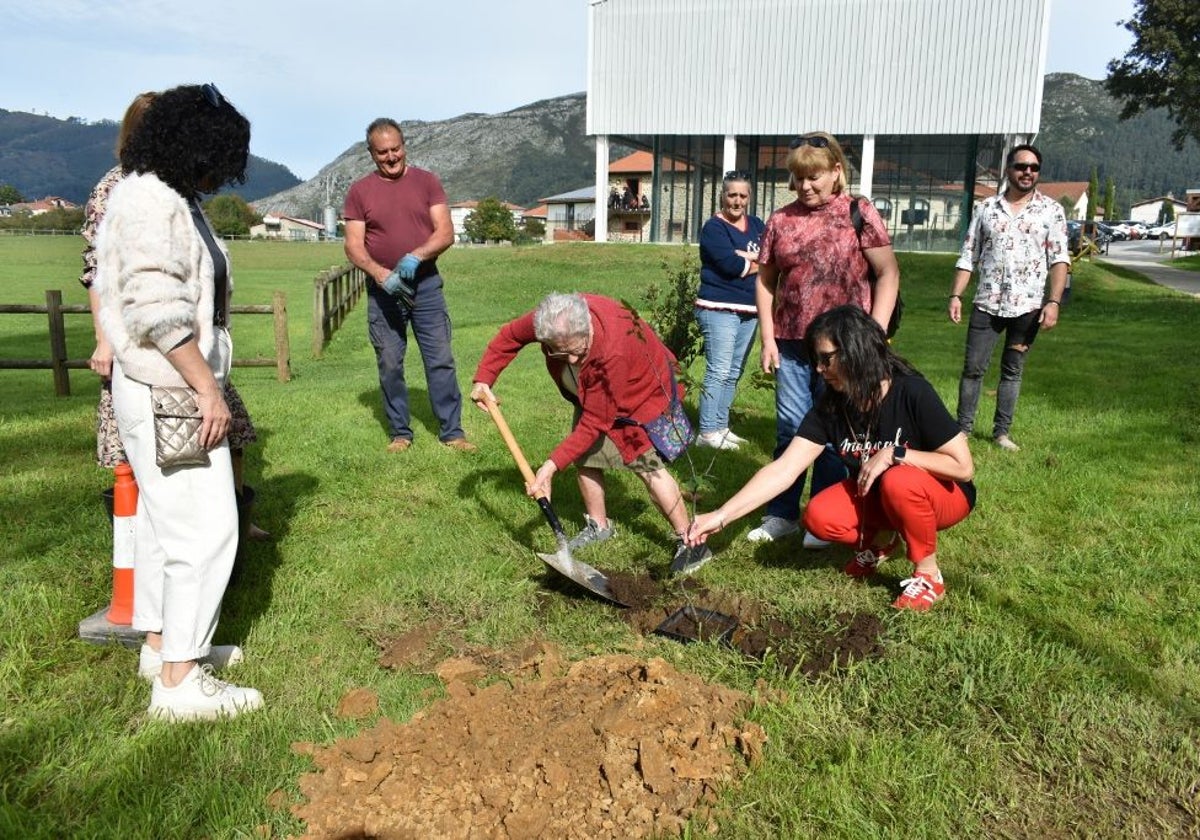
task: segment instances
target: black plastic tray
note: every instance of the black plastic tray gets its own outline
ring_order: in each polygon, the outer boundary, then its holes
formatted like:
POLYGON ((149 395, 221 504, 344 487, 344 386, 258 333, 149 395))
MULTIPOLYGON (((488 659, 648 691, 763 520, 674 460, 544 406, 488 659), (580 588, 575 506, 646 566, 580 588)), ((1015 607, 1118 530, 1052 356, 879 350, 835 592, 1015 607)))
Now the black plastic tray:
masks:
POLYGON ((688 605, 676 610, 655 628, 654 633, 686 643, 698 641, 715 641, 729 645, 739 622, 737 617, 706 609, 688 605))

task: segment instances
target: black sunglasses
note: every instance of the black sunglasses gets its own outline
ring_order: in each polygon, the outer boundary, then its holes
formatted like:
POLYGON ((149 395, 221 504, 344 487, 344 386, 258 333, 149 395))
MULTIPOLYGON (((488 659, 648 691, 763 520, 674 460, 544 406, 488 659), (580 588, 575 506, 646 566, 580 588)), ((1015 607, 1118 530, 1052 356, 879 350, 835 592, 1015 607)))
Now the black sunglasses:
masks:
POLYGON ((814 352, 814 367, 828 369, 831 365, 834 359, 840 353, 840 349, 827 352, 814 352))
POLYGON ((225 102, 224 98, 216 86, 211 83, 205 83, 201 89, 203 94, 207 102, 214 108, 219 108, 225 102))
POLYGON ((742 170, 731 170, 724 173, 723 180, 726 181, 745 181, 749 182, 751 180, 751 176, 749 172, 742 170))
POLYGON ((795 149, 803 145, 807 145, 816 148, 825 148, 829 147, 830 143, 829 139, 823 136, 812 135, 808 136, 800 136, 793 139, 789 144, 789 149, 795 149))
POLYGON ((1036 173, 1040 172, 1040 164, 1036 163, 1028 163, 1022 162, 1020 163, 1015 163, 1011 164, 1011 169, 1021 172, 1030 171, 1036 173))

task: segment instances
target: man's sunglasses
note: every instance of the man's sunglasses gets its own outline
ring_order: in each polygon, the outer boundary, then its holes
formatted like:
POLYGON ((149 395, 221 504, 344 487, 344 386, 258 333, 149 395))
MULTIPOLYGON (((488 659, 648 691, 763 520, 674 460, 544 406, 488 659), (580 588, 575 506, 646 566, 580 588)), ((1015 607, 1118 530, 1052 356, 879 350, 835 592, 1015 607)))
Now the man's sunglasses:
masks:
POLYGON ((1036 173, 1040 172, 1040 164, 1036 163, 1028 163, 1023 162, 1011 164, 1011 169, 1021 172, 1031 171, 1031 172, 1036 173))
POLYGON ((810 135, 808 136, 800 136, 793 139, 789 144, 789 149, 795 149, 803 145, 807 145, 816 148, 828 148, 830 144, 829 138, 817 135, 810 135))

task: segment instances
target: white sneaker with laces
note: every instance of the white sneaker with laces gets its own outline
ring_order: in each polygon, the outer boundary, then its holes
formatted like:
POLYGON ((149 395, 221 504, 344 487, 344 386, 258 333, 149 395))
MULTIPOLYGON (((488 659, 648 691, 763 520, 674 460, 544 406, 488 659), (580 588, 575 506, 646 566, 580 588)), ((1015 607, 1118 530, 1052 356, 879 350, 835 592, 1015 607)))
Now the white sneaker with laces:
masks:
POLYGON ((748 443, 748 440, 737 435, 732 430, 728 428, 724 430, 727 439, 739 445, 748 443))
POLYGON ((213 720, 223 717, 230 717, 259 708, 263 705, 262 695, 257 689, 240 687, 222 681, 213 676, 211 666, 196 664, 176 687, 168 688, 162 683, 161 676, 155 677, 152 684, 152 696, 148 711, 149 717, 169 721, 213 720))
POLYGON ((819 538, 806 530, 804 533, 802 545, 804 549, 815 550, 819 550, 824 549, 830 546, 830 542, 819 538))
POLYGON ((786 519, 773 515, 765 515, 762 520, 762 524, 748 532, 746 539, 752 542, 770 542, 795 533, 800 530, 799 525, 796 521, 786 519))
POLYGON ((732 438, 727 430, 719 430, 715 432, 702 433, 697 436, 696 442, 699 447, 707 447, 722 450, 737 450, 739 447, 738 443, 732 438))
MULTIPOLYGON (((199 664, 208 665, 217 670, 238 665, 244 661, 244 655, 242 649, 235 645, 212 645, 208 656, 198 660, 199 664)), ((152 680, 161 673, 163 662, 160 651, 156 651, 147 644, 143 644, 140 651, 138 671, 139 677, 148 681, 152 680)))

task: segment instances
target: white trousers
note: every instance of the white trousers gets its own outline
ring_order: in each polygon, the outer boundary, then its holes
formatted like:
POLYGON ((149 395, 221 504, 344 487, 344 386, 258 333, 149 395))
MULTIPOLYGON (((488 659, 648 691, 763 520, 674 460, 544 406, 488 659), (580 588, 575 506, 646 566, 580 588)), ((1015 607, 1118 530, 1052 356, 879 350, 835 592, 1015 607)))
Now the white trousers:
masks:
POLYGON ((162 660, 175 663, 201 658, 208 654, 238 545, 238 518, 230 453, 227 441, 210 451, 209 467, 180 467, 163 470, 157 466, 150 390, 147 385, 126 378, 114 359, 112 381, 113 399, 119 434, 138 485, 135 550, 133 629, 163 633, 162 660))

